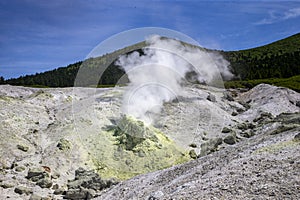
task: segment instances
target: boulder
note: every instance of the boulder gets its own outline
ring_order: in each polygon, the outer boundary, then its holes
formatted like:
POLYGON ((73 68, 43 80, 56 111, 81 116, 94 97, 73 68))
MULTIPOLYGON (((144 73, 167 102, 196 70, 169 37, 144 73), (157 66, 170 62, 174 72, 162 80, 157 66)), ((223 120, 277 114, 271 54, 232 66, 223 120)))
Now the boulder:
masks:
POLYGON ((233 111, 231 115, 233 116, 237 116, 238 114, 238 112, 233 111))
POLYGON ((27 152, 29 149, 29 147, 25 145, 22 144, 18 144, 17 147, 18 149, 24 152, 27 152))
POLYGON ((240 133, 240 134, 242 137, 249 138, 255 135, 254 131, 252 130, 247 130, 240 133))
POLYGON ((78 188, 80 189, 72 189, 68 190, 64 196, 65 199, 78 200, 79 200, 86 199, 84 200, 92 199, 95 195, 95 191, 94 191, 90 189, 78 188))
POLYGON ((218 147, 221 143, 222 145, 222 138, 213 138, 206 142, 201 144, 201 151, 199 156, 204 156, 211 153, 217 151, 218 149, 218 147))
POLYGON ((221 132, 224 133, 228 133, 232 131, 230 128, 226 127, 224 127, 221 132))
POLYGON ((236 142, 236 137, 233 135, 229 135, 225 137, 223 141, 224 141, 224 143, 231 145, 235 144, 236 142))
POLYGON ((40 167, 38 168, 30 168, 26 177, 28 179, 32 179, 34 177, 39 177, 43 178, 47 176, 49 176, 49 175, 45 170, 44 168, 40 167))
POLYGON ((20 194, 20 195, 24 194, 28 195, 32 193, 32 189, 22 186, 17 186, 14 191, 16 193, 20 194))
POLYGON ((79 197, 83 198, 88 199, 93 197, 95 192, 98 192, 115 184, 117 184, 117 181, 113 180, 114 179, 106 180, 101 179, 100 175, 96 173, 92 170, 86 170, 82 168, 78 168, 75 172, 75 179, 73 180, 69 180, 68 185, 67 183, 68 188, 67 192, 66 190, 65 198, 76 199, 80 199, 79 197))
POLYGON ((241 123, 237 125, 237 128, 241 130, 247 130, 248 128, 248 124, 245 123, 241 123))
POLYGON ((44 177, 46 178, 43 178, 37 181, 36 185, 40 186, 42 188, 51 188, 52 184, 53 184, 51 179, 48 177, 44 177))
POLYGON ((51 175, 51 178, 54 179, 58 179, 60 177, 60 173, 58 171, 54 170, 51 175))
POLYGON ((273 119, 273 115, 271 113, 267 112, 263 112, 259 115, 261 116, 259 116, 253 120, 253 122, 262 123, 267 121, 271 121, 269 120, 273 119))
POLYGON ((130 116, 124 115, 118 123, 118 124, 115 130, 114 135, 119 143, 119 145, 123 146, 127 150, 133 150, 135 146, 136 146, 141 143, 147 139, 152 140, 150 141, 158 142, 158 139, 153 131, 143 122, 134 118, 130 116))
POLYGON ((0 184, 0 188, 1 187, 5 189, 14 187, 14 184, 9 182, 4 182, 0 184))
POLYGON ((223 98, 229 101, 234 101, 234 99, 230 93, 230 92, 227 91, 223 93, 223 98))
POLYGON ((57 188, 59 189, 55 189, 54 192, 55 195, 61 195, 66 191, 62 188, 57 188))
POLYGON ((294 136, 294 140, 299 141, 300 141, 300 133, 299 133, 294 136))
POLYGON ((68 139, 61 138, 58 143, 57 146, 60 150, 65 151, 71 149, 71 145, 70 141, 66 140, 68 139))
POLYGON ((164 193, 163 192, 159 190, 160 191, 158 191, 151 193, 149 197, 148 196, 148 200, 155 200, 162 199, 164 195, 164 193))
POLYGON ((197 145, 195 143, 191 143, 189 146, 193 148, 197 148, 197 145))
POLYGON ((197 157, 197 155, 194 149, 193 149, 189 151, 189 155, 192 159, 196 159, 197 157))
POLYGON ((207 95, 207 100, 208 100, 212 102, 216 102, 216 98, 213 94, 209 93, 208 97, 207 95))
POLYGON ((17 166, 15 169, 15 171, 20 172, 24 171, 25 169, 25 167, 23 166, 17 166))
POLYGON ((28 173, 26 177, 28 179, 34 182, 36 182, 36 185, 40 186, 42 188, 50 188, 52 186, 52 182, 50 174, 48 171, 49 170, 48 168, 50 167, 42 166, 44 167, 34 168, 29 169, 28 173))

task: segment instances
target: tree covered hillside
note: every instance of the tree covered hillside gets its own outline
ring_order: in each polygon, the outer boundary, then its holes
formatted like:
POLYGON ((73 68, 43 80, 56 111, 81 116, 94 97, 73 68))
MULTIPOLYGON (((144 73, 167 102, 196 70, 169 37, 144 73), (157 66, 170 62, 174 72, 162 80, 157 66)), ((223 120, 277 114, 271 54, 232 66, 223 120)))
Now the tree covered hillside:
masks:
MULTIPOLYGON (((296 80, 292 84, 298 88, 300 84, 299 76, 295 76, 300 74, 300 33, 267 45, 251 49, 235 51, 219 51, 230 63, 232 71, 235 75, 235 81, 244 81, 258 79, 266 80, 272 78, 288 78, 293 76, 297 77, 289 80, 296 80)), ((17 78, 5 80, 1 79, 0 84, 22 85, 29 86, 63 87, 69 87, 74 86, 74 82, 79 69, 88 75, 89 79, 82 79, 75 84, 82 86, 95 86, 95 81, 96 79, 99 85, 114 85, 126 73, 118 66, 113 62, 121 55, 137 50, 142 54, 142 48, 146 46, 146 42, 141 42, 136 44, 99 57, 89 59, 71 64, 66 67, 61 67, 57 69, 33 75, 28 75, 17 78), (98 80, 101 73, 101 80, 98 80)), ((211 52, 215 50, 207 50, 211 52)), ((186 45, 190 44, 182 43, 186 45)))
POLYGON ((224 57, 231 63, 231 66, 235 74, 242 80, 262 79, 267 78, 287 78, 296 75, 300 75, 300 33, 289 37, 267 45, 251 49, 244 50, 238 51, 233 51, 223 52, 224 57))

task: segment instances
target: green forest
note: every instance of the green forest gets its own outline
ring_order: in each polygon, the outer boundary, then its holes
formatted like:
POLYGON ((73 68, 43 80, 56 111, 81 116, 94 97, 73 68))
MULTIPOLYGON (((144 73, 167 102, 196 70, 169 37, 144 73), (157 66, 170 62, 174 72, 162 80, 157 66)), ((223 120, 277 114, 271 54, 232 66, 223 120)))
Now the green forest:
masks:
MULTIPOLYGON (((229 51, 207 50, 210 51, 216 51, 222 54, 230 63, 230 67, 235 76, 234 80, 225 83, 225 87, 252 87, 260 83, 268 83, 280 86, 284 86, 299 91, 300 87, 300 33, 264 46, 245 50, 233 51, 229 51)), ((101 86, 111 86, 117 84, 121 77, 124 77, 122 81, 126 82, 126 76, 123 70, 115 64, 115 61, 120 55, 127 54, 136 50, 143 54, 141 49, 146 46, 145 41, 95 58, 90 58, 84 61, 80 61, 65 67, 61 67, 50 71, 23 76, 6 80, 0 76, 0 84, 5 84, 29 86, 40 87, 65 87, 80 86, 95 86, 95 84, 101 86), (75 79, 79 70, 83 74, 90 79, 81 78, 76 83, 75 79), (98 80, 100 76, 100 74, 102 79, 98 80)), ((190 45, 185 43, 183 45, 190 45)))

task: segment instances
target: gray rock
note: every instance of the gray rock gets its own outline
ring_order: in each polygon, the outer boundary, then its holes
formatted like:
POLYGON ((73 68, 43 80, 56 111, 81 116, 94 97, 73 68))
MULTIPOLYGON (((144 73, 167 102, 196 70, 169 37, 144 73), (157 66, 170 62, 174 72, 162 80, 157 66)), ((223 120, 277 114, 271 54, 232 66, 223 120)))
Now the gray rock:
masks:
POLYGON ((298 126, 292 125, 282 125, 278 127, 277 128, 277 129, 271 132, 270 135, 274 135, 287 131, 291 130, 297 127, 298 126))
POLYGON ((247 103, 249 102, 239 101, 240 104, 247 110, 251 108, 250 104, 249 103, 251 102, 247 103))
POLYGON ((143 150, 139 150, 137 153, 139 157, 145 157, 146 154, 145 153, 143 150))
POLYGON ((58 184, 54 184, 52 187, 53 190, 55 190, 59 188, 59 185, 58 184))
POLYGON ((207 100, 208 100, 212 102, 216 102, 216 98, 213 94, 209 93, 208 97, 207 95, 207 100))
POLYGON ((192 159, 196 159, 197 157, 197 155, 194 149, 193 149, 189 151, 189 155, 192 159))
POLYGON ((61 138, 58 143, 57 146, 60 150, 65 151, 71 149, 71 145, 72 146, 70 141, 66 140, 68 139, 61 138))
POLYGON ((38 176, 43 178, 47 172, 46 173, 44 169, 40 167, 41 168, 30 168, 26 177, 27 179, 31 179, 33 177, 38 177, 38 176))
POLYGON ((224 143, 231 145, 235 144, 236 142, 236 137, 233 135, 229 135, 225 137, 223 141, 224 141, 224 143))
POLYGON ((66 191, 66 195, 65 193, 64 198, 68 199, 77 200, 86 199, 84 200, 92 199, 95 195, 95 191, 94 191, 90 189, 78 188, 80 189, 73 189, 66 191))
POLYGON ((59 189, 55 189, 54 192, 55 195, 61 195, 66 191, 62 188, 57 188, 59 189))
POLYGON ((238 114, 238 112, 233 111, 231 115, 233 116, 237 116, 238 114))
POLYGON ((254 122, 261 123, 267 121, 271 121, 269 120, 273 119, 273 115, 271 113, 267 112, 262 112, 259 117, 256 118, 252 121, 254 122))
POLYGON ((231 92, 224 92, 223 94, 223 98, 229 101, 234 101, 234 100, 231 94, 229 93, 231 92))
POLYGON ((248 123, 248 129, 254 129, 256 126, 252 123, 248 123))
POLYGON ((236 110, 239 114, 245 112, 245 109, 241 108, 237 108, 237 110, 236 110))
POLYGON ((42 188, 51 188, 52 184, 53 184, 50 178, 46 177, 44 178, 43 178, 37 181, 36 185, 40 186, 42 188))
POLYGON ((300 133, 299 133, 295 135, 294 138, 296 141, 300 141, 300 133))
POLYGON ((19 165, 14 161, 13 161, 10 167, 10 169, 13 169, 19 165))
POLYGON ((156 200, 161 199, 164 195, 164 193, 163 192, 159 190, 160 191, 158 191, 151 193, 148 199, 149 200, 156 200))
POLYGON ((5 183, 1 183, 0 186, 1 187, 5 189, 14 187, 14 184, 13 183, 3 182, 5 183))
POLYGON ((201 144, 201 151, 199 156, 201 157, 216 151, 218 150, 218 147, 221 143, 222 145, 222 138, 213 138, 215 139, 210 139, 210 140, 206 142, 201 144))
POLYGON ((36 185, 40 186, 42 188, 50 188, 52 185, 52 181, 50 175, 45 169, 48 169, 46 168, 41 167, 37 168, 33 168, 29 169, 28 173, 26 177, 28 179, 34 182, 36 182, 36 185))
POLYGON ((54 170, 51 175, 51 178, 54 179, 58 179, 60 177, 60 173, 55 170, 54 170))
POLYGON ((241 130, 247 130, 248 129, 248 125, 245 123, 241 123, 237 125, 237 128, 241 130))
POLYGON ((24 152, 27 152, 29 149, 29 147, 21 144, 18 144, 17 147, 18 149, 24 152))
POLYGON ((287 124, 300 124, 300 113, 281 113, 280 115, 276 116, 277 117, 273 120, 275 121, 282 122, 280 123, 287 124))
POLYGON ((32 194, 29 199, 30 200, 41 200, 44 199, 40 196, 36 194, 32 194))
POLYGON ((228 133, 232 131, 230 128, 226 127, 225 126, 222 130, 222 133, 228 133))
POLYGON ((15 169, 15 171, 20 172, 24 171, 26 168, 23 166, 17 166, 15 169))
POLYGON ((32 189, 22 186, 17 186, 14 191, 16 193, 20 194, 20 195, 24 194, 28 195, 32 193, 32 189))
POLYGON ((255 135, 254 131, 252 130, 247 130, 240 133, 240 134, 242 137, 249 138, 255 135))
POLYGON ((193 148, 197 148, 197 145, 195 143, 191 143, 189 146, 193 148))
POLYGON ((118 182, 112 179, 108 180, 103 180, 98 174, 91 170, 86 170, 82 168, 78 168, 75 172, 75 179, 73 180, 69 180, 68 185, 67 183, 68 189, 64 197, 66 198, 75 199, 81 197, 88 199, 93 197, 95 192, 98 192, 113 185, 117 183, 118 182))

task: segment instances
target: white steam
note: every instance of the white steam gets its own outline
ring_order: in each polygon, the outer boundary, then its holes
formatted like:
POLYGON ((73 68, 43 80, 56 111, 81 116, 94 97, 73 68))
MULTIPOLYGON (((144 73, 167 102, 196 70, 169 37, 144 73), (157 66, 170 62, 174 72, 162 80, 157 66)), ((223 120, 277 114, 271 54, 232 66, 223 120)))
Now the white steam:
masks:
POLYGON ((159 36, 155 35, 148 38, 146 41, 148 45, 143 50, 144 54, 140 55, 138 52, 134 52, 128 55, 124 55, 119 58, 117 62, 126 72, 130 81, 129 87, 124 96, 122 108, 122 112, 125 114, 131 115, 149 124, 153 122, 153 117, 161 111, 164 102, 167 102, 173 100, 183 92, 182 84, 188 80, 185 79, 187 72, 196 71, 196 79, 200 82, 204 82, 208 84, 219 82, 218 80, 222 80, 221 76, 228 78, 232 77, 232 75, 228 68, 229 63, 220 55, 208 52, 195 47, 185 45, 176 40, 163 38, 159 36))

